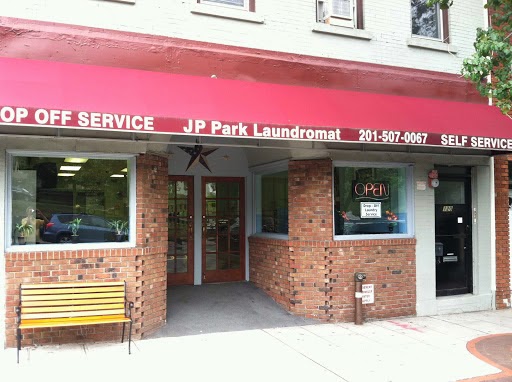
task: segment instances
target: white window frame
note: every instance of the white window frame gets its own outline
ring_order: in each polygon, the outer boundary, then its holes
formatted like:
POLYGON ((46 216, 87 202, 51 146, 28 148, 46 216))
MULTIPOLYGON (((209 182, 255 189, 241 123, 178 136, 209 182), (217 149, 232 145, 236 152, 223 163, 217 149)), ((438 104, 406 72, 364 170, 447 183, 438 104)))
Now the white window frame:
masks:
POLYGON ((356 28, 357 24, 357 0, 350 0, 350 14, 348 17, 343 15, 338 15, 334 14, 333 9, 333 0, 317 0, 318 3, 323 3, 323 7, 327 10, 327 13, 324 13, 323 18, 324 22, 331 25, 352 28, 356 28))
POLYGON ((430 40, 431 41, 442 42, 444 39, 443 33, 444 29, 443 20, 443 16, 442 11, 438 3, 435 6, 437 10, 438 25, 439 31, 439 36, 438 38, 421 35, 413 34, 412 29, 412 4, 410 10, 411 14, 410 18, 411 22, 411 37, 414 38, 430 40))
POLYGON ((212 0, 200 0, 200 4, 206 4, 208 5, 219 6, 234 9, 249 11, 250 0, 243 0, 245 5, 241 6, 234 5, 222 3, 212 0))
POLYGON ((6 199, 4 235, 5 249, 6 252, 29 252, 79 250, 117 248, 128 248, 136 246, 136 170, 136 155, 92 153, 90 152, 63 152, 41 151, 13 150, 7 150, 6 186, 5 191, 6 199), (127 160, 129 183, 129 209, 130 213, 129 220, 129 241, 123 242, 79 243, 66 245, 56 243, 46 244, 34 244, 18 245, 12 244, 12 234, 13 230, 12 223, 12 182, 13 160, 17 156, 50 157, 56 158, 75 157, 86 157, 90 159, 104 159, 127 160))
POLYGON ((396 163, 392 162, 388 163, 374 162, 358 162, 334 161, 332 168, 332 183, 333 197, 332 201, 333 211, 334 211, 335 200, 334 189, 334 172, 336 168, 343 167, 347 167, 390 168, 406 168, 406 208, 408 213, 407 216, 407 233, 388 234, 346 235, 335 235, 334 232, 335 223, 334 218, 334 212, 332 218, 334 240, 371 240, 388 239, 414 238, 414 202, 413 173, 414 165, 410 163, 396 163))
POLYGON ((261 206, 261 200, 257 200, 261 197, 261 193, 258 188, 262 185, 257 179, 257 175, 258 176, 275 173, 285 171, 289 172, 288 164, 289 162, 288 160, 284 160, 268 164, 261 165, 250 168, 251 173, 252 171, 253 183, 253 193, 252 210, 253 220, 253 234, 263 237, 278 239, 287 240, 289 235, 287 234, 276 233, 262 232, 257 232, 257 210, 258 206, 261 206))

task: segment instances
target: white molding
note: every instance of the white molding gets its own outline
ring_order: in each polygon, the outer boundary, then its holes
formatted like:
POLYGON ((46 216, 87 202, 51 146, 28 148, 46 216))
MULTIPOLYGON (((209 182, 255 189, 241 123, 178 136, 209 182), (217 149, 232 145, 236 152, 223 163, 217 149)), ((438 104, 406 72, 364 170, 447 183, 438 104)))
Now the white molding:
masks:
POLYGON ((413 38, 408 38, 406 43, 410 47, 416 48, 420 48, 432 50, 441 51, 453 54, 456 54, 458 49, 454 45, 442 42, 443 41, 437 41, 423 38, 415 37, 411 37, 413 38))
POLYGON ((255 23, 263 24, 265 20, 263 16, 255 12, 250 12, 246 10, 242 9, 237 9, 206 4, 196 3, 191 4, 190 12, 194 14, 211 16, 230 19, 255 23))
POLYGON ((317 33, 321 33, 354 38, 365 40, 373 40, 373 34, 365 30, 333 25, 321 23, 317 23, 312 26, 312 31, 317 33))

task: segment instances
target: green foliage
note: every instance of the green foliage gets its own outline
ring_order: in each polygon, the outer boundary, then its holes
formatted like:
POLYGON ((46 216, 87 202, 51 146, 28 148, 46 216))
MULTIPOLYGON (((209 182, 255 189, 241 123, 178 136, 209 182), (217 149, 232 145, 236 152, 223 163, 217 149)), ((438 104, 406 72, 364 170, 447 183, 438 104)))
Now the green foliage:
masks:
POLYGON ((71 230, 72 234, 73 235, 77 235, 81 222, 82 219, 80 218, 75 218, 69 222, 68 227, 71 230))
POLYGON ((108 222, 109 226, 119 235, 127 233, 128 227, 128 222, 123 220, 113 220, 108 222))
MULTIPOLYGON (((512 40, 512 0, 488 0, 485 6, 491 14, 491 22, 488 29, 478 28, 474 45, 476 51, 472 56, 465 59, 463 63, 462 74, 465 78, 473 82, 480 93, 486 97, 491 97, 495 105, 500 108, 503 114, 508 114, 512 109, 512 40), (493 82, 487 81, 490 75, 493 82)), ((452 5, 453 0, 427 0, 428 5, 439 4, 441 8, 447 8, 452 5)))
POLYGON ((25 237, 29 235, 34 232, 34 226, 25 222, 26 223, 21 223, 16 225, 16 231, 19 233, 20 237, 25 237))

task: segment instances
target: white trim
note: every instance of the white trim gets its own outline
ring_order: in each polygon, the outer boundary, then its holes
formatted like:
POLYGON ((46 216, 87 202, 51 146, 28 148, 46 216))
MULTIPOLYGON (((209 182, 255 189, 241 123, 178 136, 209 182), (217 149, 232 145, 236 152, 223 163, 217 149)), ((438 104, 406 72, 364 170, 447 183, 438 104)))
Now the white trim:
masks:
POLYGON ((4 217, 5 221, 4 230, 4 250, 9 253, 14 252, 54 251, 71 250, 101 249, 108 248, 132 248, 136 246, 136 170, 136 155, 131 154, 113 154, 82 152, 64 152, 17 150, 6 150, 7 157, 6 164, 6 180, 5 184, 6 206, 4 217), (127 160, 129 169, 127 174, 128 178, 129 194, 129 209, 130 213, 129 220, 129 241, 125 242, 78 243, 76 244, 55 244, 13 245, 11 240, 12 224, 12 203, 10 190, 12 189, 12 172, 13 158, 18 156, 63 158, 68 157, 86 157, 90 159, 110 159, 127 160))
MULTIPOLYGON (((490 173, 489 179, 490 189, 490 207, 491 230, 490 234, 491 238, 495 238, 496 238, 496 221, 495 198, 495 185, 494 178, 495 180, 494 163, 494 157, 490 157, 489 159, 490 165, 489 163, 490 173)), ((491 292, 493 296, 492 301, 492 305, 494 309, 496 306, 496 294, 497 284, 496 261, 496 239, 490 239, 490 253, 491 259, 490 263, 491 273, 491 292)), ((475 254, 473 250, 473 257, 475 254)))
POLYGON ((440 41, 418 36, 413 36, 415 37, 408 38, 406 42, 408 46, 416 48, 420 48, 447 52, 452 54, 456 54, 458 50, 457 47, 451 44, 440 41))
MULTIPOLYGON (((414 164, 410 163, 401 163, 391 162, 387 163, 379 162, 361 162, 339 161, 333 161, 332 170, 332 190, 334 190, 334 172, 337 167, 349 167, 356 168, 360 167, 383 168, 406 168, 406 210, 408 211, 407 222, 407 233, 397 234, 378 234, 356 235, 336 235, 333 230, 333 241, 360 240, 377 240, 404 239, 414 238, 414 221, 415 217, 414 192, 414 173, 413 175, 414 164)), ((335 196, 333 191, 332 196, 332 203, 334 213, 334 201, 335 196)), ((335 227, 334 214, 333 213, 332 218, 333 227, 335 227)))
POLYGON ((233 9, 237 9, 242 10, 249 11, 249 4, 250 0, 243 0, 243 5, 241 6, 236 5, 232 4, 228 4, 213 0, 199 0, 201 1, 196 4, 203 4, 215 6, 225 7, 233 9))
POLYGON ((366 40, 373 40, 373 34, 365 30, 345 27, 329 24, 317 23, 312 27, 312 31, 318 33, 322 33, 341 36, 345 37, 349 37, 366 40))
POLYGON ((218 17, 261 24, 263 24, 265 21, 264 17, 259 14, 255 12, 251 12, 245 9, 239 8, 229 7, 225 7, 219 6, 220 4, 213 5, 202 3, 192 3, 191 5, 190 12, 194 14, 218 17))
POLYGON ((258 175, 263 174, 289 170, 288 169, 289 160, 287 158, 286 160, 282 160, 270 163, 259 165, 252 167, 249 168, 249 171, 253 173, 258 175))

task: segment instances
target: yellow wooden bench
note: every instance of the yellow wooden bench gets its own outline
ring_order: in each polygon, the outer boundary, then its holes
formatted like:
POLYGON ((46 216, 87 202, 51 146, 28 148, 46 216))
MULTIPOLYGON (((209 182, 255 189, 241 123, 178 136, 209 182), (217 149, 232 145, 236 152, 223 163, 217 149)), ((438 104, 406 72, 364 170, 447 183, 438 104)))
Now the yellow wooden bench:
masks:
POLYGON ((128 350, 131 355, 132 308, 134 304, 126 299, 126 282, 90 282, 66 283, 21 284, 19 292, 20 303, 16 309, 17 317, 17 360, 19 364, 19 353, 21 349, 21 330, 26 329, 75 326, 117 323, 123 323, 121 342, 124 342, 125 332, 125 324, 129 322, 129 333, 128 350))

